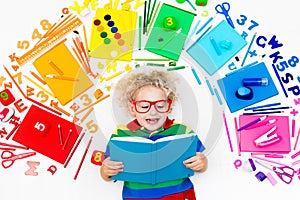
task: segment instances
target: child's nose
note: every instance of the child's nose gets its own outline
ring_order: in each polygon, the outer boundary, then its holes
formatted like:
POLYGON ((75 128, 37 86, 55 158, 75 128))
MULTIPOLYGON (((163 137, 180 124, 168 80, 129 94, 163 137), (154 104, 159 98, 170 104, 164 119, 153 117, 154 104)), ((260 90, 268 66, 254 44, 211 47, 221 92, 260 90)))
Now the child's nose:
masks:
POLYGON ((157 112, 155 108, 155 105, 152 105, 150 108, 149 113, 152 114, 156 114, 157 112))

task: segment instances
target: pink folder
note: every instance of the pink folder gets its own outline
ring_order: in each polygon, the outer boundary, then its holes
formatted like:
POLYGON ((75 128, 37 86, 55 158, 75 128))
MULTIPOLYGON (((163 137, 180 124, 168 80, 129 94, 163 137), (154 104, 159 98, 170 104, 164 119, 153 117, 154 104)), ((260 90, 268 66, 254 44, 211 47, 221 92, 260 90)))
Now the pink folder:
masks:
MULTIPOLYGON (((291 150, 290 138, 289 123, 289 116, 268 116, 264 121, 268 121, 274 119, 278 120, 274 123, 269 125, 265 125, 251 129, 251 127, 240 131, 240 152, 270 152, 289 153, 291 150), (264 146, 257 146, 254 142, 257 138, 264 134, 269 130, 275 126, 277 126, 276 134, 281 138, 280 141, 264 146)), ((263 116, 260 115, 240 115, 239 120, 240 127, 241 127, 263 116)))

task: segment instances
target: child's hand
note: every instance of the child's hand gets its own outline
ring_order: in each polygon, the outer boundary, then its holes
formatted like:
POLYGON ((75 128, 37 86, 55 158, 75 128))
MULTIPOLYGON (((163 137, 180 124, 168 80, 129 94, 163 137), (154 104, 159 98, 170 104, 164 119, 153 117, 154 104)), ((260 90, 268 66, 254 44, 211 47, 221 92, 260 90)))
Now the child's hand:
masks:
POLYGON ((122 162, 114 161, 110 160, 110 157, 107 157, 103 162, 101 168, 101 175, 103 179, 107 181, 111 180, 111 176, 117 175, 119 173, 123 171, 123 168, 124 166, 122 162))
POLYGON ((208 165, 208 161, 206 156, 203 153, 197 152, 196 155, 184 161, 183 163, 186 167, 191 169, 197 172, 202 172, 206 171, 208 165))

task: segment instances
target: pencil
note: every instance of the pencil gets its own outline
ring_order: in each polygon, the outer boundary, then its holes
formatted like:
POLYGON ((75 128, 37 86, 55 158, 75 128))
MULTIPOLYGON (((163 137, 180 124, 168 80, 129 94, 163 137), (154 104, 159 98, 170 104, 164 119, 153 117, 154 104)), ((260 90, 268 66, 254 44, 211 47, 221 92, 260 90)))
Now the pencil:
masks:
POLYGON ((42 79, 42 78, 32 71, 30 71, 31 75, 33 76, 44 85, 48 84, 42 79))
POLYGON ((266 114, 270 114, 283 113, 283 111, 272 111, 268 112, 259 112, 247 113, 243 113, 243 115, 255 115, 266 114))
POLYGON ((138 31, 139 35, 138 46, 139 44, 138 49, 141 50, 142 36, 142 16, 139 16, 139 33, 138 31))
POLYGON ((62 149, 64 150, 67 144, 72 133, 72 129, 70 129, 65 142, 64 143, 62 149))
POLYGON ((253 109, 253 112, 260 111, 265 111, 274 110, 289 109, 293 107, 289 106, 284 106, 282 107, 269 108, 257 109, 253 109))
POLYGON ((295 118, 293 118, 292 121, 292 135, 290 136, 294 137, 295 131, 295 118))
POLYGON ((154 1, 152 5, 150 14, 147 20, 147 26, 150 22, 154 11, 154 8, 156 5, 157 0, 154 0, 154 1))
POLYGON ((145 34, 147 30, 146 27, 146 22, 147 8, 147 1, 145 1, 144 6, 144 12, 143 27, 143 34, 145 34))
POLYGON ((88 51, 88 44, 86 30, 85 26, 83 25, 84 39, 85 43, 85 47, 86 53, 88 56, 87 55, 89 61, 90 59, 88 51))
MULTIPOLYGON (((300 151, 297 152, 292 155, 291 156, 292 160, 293 159, 298 156, 300 155, 300 151)), ((300 132, 300 129, 299 130, 300 132)))
POLYGON ((60 115, 63 114, 59 112, 47 106, 46 106, 43 104, 29 97, 26 97, 26 99, 38 105, 39 106, 40 106, 56 114, 60 115))
POLYGON ((195 69, 192 67, 191 69, 194 77, 195 77, 196 80, 199 85, 201 84, 201 81, 195 69))
POLYGON ((25 75, 23 75, 24 77, 39 88, 46 93, 54 98, 55 98, 55 95, 54 95, 50 92, 41 86, 33 80, 27 76, 25 75))
POLYGON ((159 1, 159 4, 156 6, 153 17, 152 17, 148 28, 146 32, 146 35, 147 37, 150 29, 151 26, 152 28, 152 25, 156 16, 158 10, 160 6, 161 1, 160 3, 159 1))
POLYGON ((298 131, 298 132, 294 146, 294 148, 292 149, 296 150, 297 144, 299 139, 300 131, 300 127, 298 131))
POLYGON ((207 23, 210 23, 213 19, 213 17, 210 17, 205 23, 201 28, 200 26, 200 29, 195 33, 198 34, 209 24, 207 23))
POLYGON ((60 145, 63 145, 63 141, 62 134, 61 126, 62 125, 58 124, 58 130, 60 142, 60 145))
POLYGON ((221 106, 223 103, 220 96, 218 91, 217 88, 214 87, 214 92, 216 95, 218 101, 221 106))
POLYGON ((277 103, 266 104, 264 105, 258 106, 246 108, 244 110, 246 111, 256 109, 262 108, 275 106, 280 105, 282 104, 279 102, 277 103))
POLYGON ((214 96, 214 91, 208 79, 206 78, 208 77, 205 77, 207 86, 208 86, 209 90, 212 96, 213 94, 214 96))
POLYGON ((187 0, 188 4, 191 6, 194 11, 196 11, 197 10, 194 5, 189 1, 191 0, 187 0))
POLYGON ((240 156, 241 155, 240 150, 240 132, 238 130, 238 124, 237 119, 238 118, 234 117, 235 129, 236 133, 237 145, 238 156, 240 156))
POLYGON ((0 142, 0 145, 9 147, 14 148, 23 149, 27 150, 30 148, 27 147, 16 145, 6 143, 0 142))
POLYGON ((69 162, 77 148, 82 140, 85 134, 85 132, 83 132, 75 145, 71 151, 65 163, 64 164, 64 168, 66 168, 69 162))
POLYGON ((198 39, 200 39, 212 28, 212 24, 210 27, 206 29, 203 33, 198 39))
POLYGON ((233 149, 232 145, 229 131, 227 122, 226 117, 224 111, 223 113, 222 116, 223 114, 223 119, 226 131, 229 144, 231 152, 233 152, 233 149))
POLYGON ((249 45, 245 55, 242 62, 241 66, 242 68, 244 64, 246 59, 251 47, 256 36, 256 32, 253 36, 251 41, 249 45))
POLYGON ((48 61, 48 62, 53 69, 58 73, 59 73, 59 74, 61 77, 64 73, 58 68, 60 67, 56 67, 58 66, 54 64, 53 61, 49 60, 48 61))
POLYGON ((148 5, 146 18, 146 22, 145 23, 146 27, 147 27, 149 23, 148 23, 150 12, 150 10, 151 0, 148 0, 148 5))
POLYGON ((94 136, 91 136, 87 146, 84 153, 80 163, 76 172, 75 177, 74 175, 74 180, 76 180, 80 170, 85 158, 87 153, 92 141, 93 137, 94 136))
POLYGON ((186 41, 183 49, 185 49, 190 41, 192 37, 193 33, 194 34, 200 23, 200 20, 198 20, 195 26, 192 31, 189 35, 187 40, 186 41))

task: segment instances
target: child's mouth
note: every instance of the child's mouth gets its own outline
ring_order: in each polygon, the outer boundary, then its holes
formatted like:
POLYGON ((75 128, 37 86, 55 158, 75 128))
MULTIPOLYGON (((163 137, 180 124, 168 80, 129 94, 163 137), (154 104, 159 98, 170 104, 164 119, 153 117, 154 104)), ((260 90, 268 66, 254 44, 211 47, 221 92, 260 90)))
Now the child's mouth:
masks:
POLYGON ((149 124, 153 124, 157 123, 159 119, 155 118, 157 119, 146 119, 146 122, 149 124))

